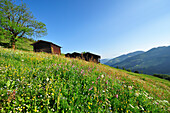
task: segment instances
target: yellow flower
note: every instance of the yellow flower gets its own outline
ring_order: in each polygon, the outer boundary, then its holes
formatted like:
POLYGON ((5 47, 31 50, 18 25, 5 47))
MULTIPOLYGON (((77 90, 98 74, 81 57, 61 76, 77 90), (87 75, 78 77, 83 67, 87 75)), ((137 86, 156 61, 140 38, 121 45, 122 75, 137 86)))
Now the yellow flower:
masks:
POLYGON ((90 108, 92 107, 88 106, 89 109, 92 109, 90 108))
POLYGON ((22 108, 25 109, 25 107, 22 108))
POLYGON ((19 108, 19 112, 20 111, 23 109, 19 108))
POLYGON ((36 106, 34 111, 37 112, 36 106))

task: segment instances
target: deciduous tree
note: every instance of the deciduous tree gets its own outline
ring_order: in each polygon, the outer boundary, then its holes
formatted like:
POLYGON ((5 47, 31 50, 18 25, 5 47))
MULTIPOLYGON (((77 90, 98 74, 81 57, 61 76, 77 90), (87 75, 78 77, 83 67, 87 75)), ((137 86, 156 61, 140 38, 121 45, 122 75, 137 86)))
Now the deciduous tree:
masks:
POLYGON ((35 37, 40 37, 46 35, 47 33, 46 25, 44 23, 40 22, 37 21, 29 10, 26 6, 26 4, 22 3, 18 5, 14 2, 11 0, 0 0, 0 33, 1 37, 8 38, 10 39, 10 43, 12 48, 15 49, 15 44, 18 39, 22 39, 24 37, 30 38, 35 37))

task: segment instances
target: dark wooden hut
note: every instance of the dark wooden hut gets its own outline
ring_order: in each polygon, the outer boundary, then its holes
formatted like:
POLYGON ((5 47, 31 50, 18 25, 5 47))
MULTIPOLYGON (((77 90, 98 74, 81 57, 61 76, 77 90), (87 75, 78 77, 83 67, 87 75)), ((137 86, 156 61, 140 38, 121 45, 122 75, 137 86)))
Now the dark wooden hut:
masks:
POLYGON ((76 58, 81 58, 81 54, 76 52, 72 53, 69 53, 65 54, 65 57, 76 58))
POLYGON ((66 57, 74 58, 78 58, 88 61, 90 61, 98 63, 100 62, 100 58, 102 58, 98 55, 93 54, 89 52, 84 53, 80 54, 80 53, 75 52, 71 54, 69 53, 65 54, 66 57))
POLYGON ((49 53, 56 54, 60 55, 61 53, 61 47, 51 42, 40 40, 30 45, 33 45, 35 53, 36 52, 45 52, 49 53))
POLYGON ((87 52, 83 54, 83 58, 81 58, 87 61, 90 61, 98 63, 100 63, 100 58, 102 58, 98 55, 93 54, 89 52, 87 52))
POLYGON ((71 58, 81 58, 81 54, 76 52, 75 52, 74 53, 73 52, 71 56, 73 57, 71 58))

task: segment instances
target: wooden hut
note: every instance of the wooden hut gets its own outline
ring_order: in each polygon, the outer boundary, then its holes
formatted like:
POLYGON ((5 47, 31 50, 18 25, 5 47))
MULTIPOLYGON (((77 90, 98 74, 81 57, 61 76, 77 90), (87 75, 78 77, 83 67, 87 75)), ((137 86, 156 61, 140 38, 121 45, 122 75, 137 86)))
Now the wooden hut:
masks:
POLYGON ((44 52, 49 53, 56 54, 60 55, 61 53, 61 47, 51 42, 40 40, 30 45, 33 45, 35 53, 36 52, 44 52))
POLYGON ((89 52, 84 53, 80 54, 80 53, 75 52, 71 54, 72 53, 69 53, 65 54, 66 57, 74 58, 78 58, 88 61, 90 61, 98 63, 100 62, 100 58, 102 58, 98 55, 93 54, 89 52))
POLYGON ((102 58, 98 55, 93 54, 89 52, 87 52, 83 54, 83 59, 87 61, 92 61, 93 62, 100 63, 100 58, 102 58))

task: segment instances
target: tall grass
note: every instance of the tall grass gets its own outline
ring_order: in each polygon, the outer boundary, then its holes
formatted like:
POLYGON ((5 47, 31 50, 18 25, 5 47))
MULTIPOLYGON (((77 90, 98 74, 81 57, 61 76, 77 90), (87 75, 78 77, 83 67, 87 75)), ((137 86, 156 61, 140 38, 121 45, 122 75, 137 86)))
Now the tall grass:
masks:
MULTIPOLYGON (((138 77, 133 76, 124 72, 112 68, 107 66, 90 62, 82 61, 84 60, 66 58, 62 56, 57 56, 49 54, 44 53, 40 53, 26 52, 22 51, 0 48, 0 108, 1 112, 68 112, 108 112, 112 113, 119 112, 162 112, 169 112, 169 97, 160 98, 156 95, 154 95, 155 91, 153 90, 151 91, 145 87, 140 84, 142 84, 138 77)), ((160 89, 165 90, 164 88, 160 87, 160 89)), ((167 90, 169 90, 169 85, 167 90)))

